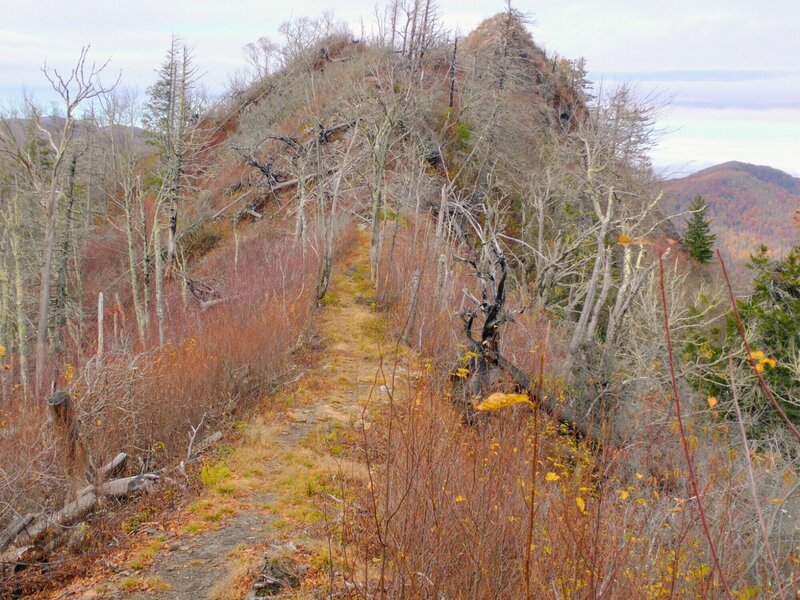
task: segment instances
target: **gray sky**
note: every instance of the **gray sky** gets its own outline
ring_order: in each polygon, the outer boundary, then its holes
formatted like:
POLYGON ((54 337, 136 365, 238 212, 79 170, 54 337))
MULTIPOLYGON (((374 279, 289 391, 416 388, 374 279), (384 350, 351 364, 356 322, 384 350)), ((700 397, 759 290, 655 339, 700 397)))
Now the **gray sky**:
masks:
MULTIPOLYGON (((799 0, 593 0, 519 0, 513 5, 532 16, 531 30, 537 43, 568 58, 586 57, 590 72, 607 87, 621 80, 635 82, 643 95, 654 91, 673 99, 658 123, 666 132, 654 154, 655 165, 686 172, 731 159, 770 165, 800 176, 800 4, 799 0)), ((46 58, 50 65, 67 69, 85 43, 92 43, 91 55, 99 61, 111 56, 113 73, 122 72, 124 84, 143 91, 152 81, 174 31, 195 48, 196 63, 206 74, 203 81, 212 92, 221 92, 230 73, 245 66, 241 47, 263 35, 277 38, 278 24, 294 16, 316 16, 331 8, 358 33, 362 15, 368 27, 374 13, 375 0, 350 0, 337 7, 332 0, 304 0, 297 2, 226 0, 125 0, 0 0, 0 98, 10 103, 20 99, 23 87, 41 99, 48 98, 39 69, 46 58)), ((446 27, 466 33, 483 19, 503 9, 501 0, 439 0, 446 27)))

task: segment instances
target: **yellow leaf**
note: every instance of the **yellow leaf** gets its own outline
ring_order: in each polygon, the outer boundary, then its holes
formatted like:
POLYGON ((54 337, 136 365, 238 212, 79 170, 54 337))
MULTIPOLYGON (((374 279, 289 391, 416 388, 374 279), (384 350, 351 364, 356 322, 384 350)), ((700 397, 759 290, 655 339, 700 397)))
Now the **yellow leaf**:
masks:
POLYGON ((458 378, 460 378, 464 379, 468 376, 470 372, 469 369, 465 368, 461 367, 463 368, 458 368, 455 374, 458 378))
POLYGON ((622 245, 632 244, 634 240, 630 237, 626 235, 623 234, 618 237, 618 243, 622 245))
POLYGON ((0 358, 3 358, 5 355, 7 351, 7 349, 5 345, 0 345, 0 358))
POLYGON ((459 495, 455 497, 455 502, 459 503, 464 501, 466 499, 461 495, 459 495))
POLYGON ((783 481, 785 485, 791 485, 794 481, 796 477, 794 473, 790 468, 786 468, 783 473, 783 481))
POLYGON ((584 500, 580 497, 576 497, 576 503, 578 507, 582 513, 586 514, 586 505, 584 500))
POLYGON ((765 356, 763 352, 764 351, 755 351, 750 353, 750 358, 757 360, 763 359, 765 356))
POLYGON ((623 490, 619 492, 621 501, 622 500, 626 500, 628 497, 630 492, 623 490))
POLYGON ((548 472, 545 477, 546 482, 547 481, 556 481, 560 479, 560 476, 558 475, 554 472, 548 472))
POLYGON ((761 360, 761 364, 769 366, 771 368, 776 368, 776 360, 772 358, 765 358, 761 360))
POLYGON ((763 373, 764 369, 764 367, 763 363, 759 363, 755 365, 755 369, 757 373, 763 373))
POLYGON ((524 403, 532 404, 528 396, 524 394, 507 394, 498 392, 491 395, 476 406, 476 410, 481 411, 493 411, 517 404, 524 403))
POLYGON ((708 396, 707 399, 708 405, 710 409, 713 409, 718 403, 718 399, 714 396, 708 396))
POLYGON ((642 478, 643 480, 644 475, 638 472, 636 474, 637 479, 641 480, 642 478))

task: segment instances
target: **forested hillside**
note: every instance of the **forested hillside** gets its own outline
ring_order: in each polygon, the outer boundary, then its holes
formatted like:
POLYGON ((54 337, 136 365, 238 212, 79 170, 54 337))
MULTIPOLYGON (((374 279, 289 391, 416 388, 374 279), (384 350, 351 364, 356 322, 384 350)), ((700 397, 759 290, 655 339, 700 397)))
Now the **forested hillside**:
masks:
POLYGON ((379 12, 375 35, 362 39, 332 17, 298 18, 281 26, 281 43, 263 38, 247 47, 250 68, 221 99, 206 99, 187 42, 175 36, 146 96, 131 94, 84 51, 70 73, 43 70, 62 102, 54 119, 31 101, 0 119, 0 393, 0 593, 10 597, 307 598, 791 598, 798 585, 798 357, 796 261, 761 264, 760 288, 739 299, 684 253, 668 216, 669 199, 650 165, 654 110, 626 86, 592 96, 583 61, 551 54, 529 33, 525 16, 511 8, 486 20, 464 38, 452 35, 431 2, 395 0, 379 12))
POLYGON ((745 262, 763 244, 767 245, 775 257, 785 256, 800 240, 800 231, 795 212, 800 208, 800 179, 773 168, 732 161, 708 168, 683 178, 665 181, 664 210, 672 214, 684 213, 697 194, 703 196, 709 206, 713 232, 717 234, 720 248, 734 261, 745 262))

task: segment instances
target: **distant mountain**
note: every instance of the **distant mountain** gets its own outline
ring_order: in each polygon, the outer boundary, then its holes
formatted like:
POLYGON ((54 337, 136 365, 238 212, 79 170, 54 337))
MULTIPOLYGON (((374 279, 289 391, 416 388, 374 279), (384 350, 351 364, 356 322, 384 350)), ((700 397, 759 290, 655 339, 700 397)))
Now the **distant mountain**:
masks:
MULTIPOLYGON (((666 181, 664 185, 665 192, 662 207, 667 214, 674 215, 685 211, 696 195, 702 195, 708 204, 712 230, 718 237, 718 246, 726 256, 740 263, 746 261, 761 243, 766 244, 775 257, 784 254, 791 248, 800 243, 800 224, 796 219, 796 211, 800 210, 800 179, 774 168, 732 161, 708 168, 683 178, 666 181)), ((685 216, 678 216, 674 221, 682 232, 685 225, 685 216)))
MULTIPOLYGON (((8 117, 3 119, 4 122, 3 127, 7 127, 9 132, 18 139, 21 139, 24 134, 26 129, 31 125, 30 119, 19 117, 8 117)), ((40 123, 44 128, 52 133, 59 133, 63 127, 64 121, 63 117, 52 115, 46 115, 41 117, 40 123)), ((114 125, 114 131, 117 136, 130 135, 138 139, 143 139, 144 135, 144 129, 140 127, 121 125, 114 125)), ((75 126, 75 133, 76 137, 81 138, 88 135, 87 122, 80 119, 76 119, 75 126)), ((105 125, 101 125, 94 131, 99 131, 107 135, 111 132, 110 126, 105 125)))

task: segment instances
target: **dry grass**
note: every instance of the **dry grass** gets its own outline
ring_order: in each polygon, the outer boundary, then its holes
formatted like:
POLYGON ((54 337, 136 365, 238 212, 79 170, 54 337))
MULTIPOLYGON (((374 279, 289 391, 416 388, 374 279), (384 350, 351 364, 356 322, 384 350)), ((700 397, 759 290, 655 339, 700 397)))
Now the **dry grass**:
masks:
MULTIPOLYGON (((421 293, 415 318, 423 324, 411 340, 433 359, 419 369, 418 385, 375 413, 375 425, 364 434, 360 449, 369 466, 370 486, 353 488, 357 498, 347 506, 337 537, 341 550, 336 559, 361 598, 666 598, 725 597, 724 585, 715 570, 687 473, 670 393, 656 390, 635 400, 637 427, 620 447, 581 439, 556 421, 523 407, 510 408, 466 424, 462 405, 453 401, 449 374, 459 353, 460 320, 453 318, 466 275, 453 269, 448 290, 434 303, 436 278, 423 267, 433 263, 424 233, 411 231, 394 245, 394 256, 384 258, 386 277, 380 296, 396 322, 395 336, 403 332, 409 310, 408 283, 414 270, 421 270, 421 293)), ((745 467, 740 444, 727 425, 708 411, 694 411, 684 420, 712 537, 726 579, 737 598, 780 597, 759 538, 751 497, 745 490, 745 467)), ((797 474, 777 456, 761 456, 755 476, 774 525, 772 539, 784 590, 795 589, 800 558, 795 545, 796 533, 776 507, 796 486, 797 474)), ((566 402, 571 392, 563 368, 557 331, 546 349, 535 342, 543 340, 547 322, 526 316, 504 334, 505 352, 535 376, 534 364, 544 352, 544 393, 566 402)))
MULTIPOLYGON (((349 558, 344 567, 364 597, 584 598, 589 597, 632 598, 722 597, 725 593, 714 571, 685 472, 677 460, 680 442, 670 422, 651 428, 649 442, 660 447, 652 456, 636 450, 645 440, 634 443, 628 448, 595 450, 543 416, 538 423, 529 409, 508 409, 481 420, 476 426, 465 426, 461 412, 448 398, 449 381, 435 377, 381 416, 364 439, 363 451, 371 463, 371 488, 363 489, 347 516, 341 539, 349 558), (532 458, 538 456, 532 478, 532 458), (526 560, 530 578, 525 582, 526 560)), ((762 553, 754 546, 753 511, 748 497, 741 492, 743 474, 738 455, 714 456, 714 450, 726 436, 720 427, 703 430, 696 423, 691 432, 700 448, 695 453, 715 542, 730 585, 740 598, 771 597, 777 594, 762 553)), ((798 564, 796 550, 783 546, 780 556, 780 570, 790 582, 798 564)))

